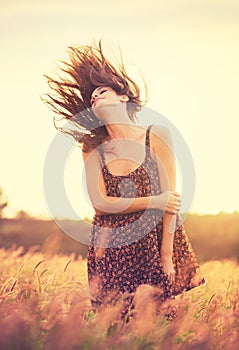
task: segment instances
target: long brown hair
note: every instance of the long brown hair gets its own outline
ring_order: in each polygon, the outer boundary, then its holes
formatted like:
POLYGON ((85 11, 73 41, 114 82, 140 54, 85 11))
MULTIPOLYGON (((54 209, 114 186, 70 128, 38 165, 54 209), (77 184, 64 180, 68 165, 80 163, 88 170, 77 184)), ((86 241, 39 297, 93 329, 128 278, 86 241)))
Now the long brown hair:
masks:
MULTIPOLYGON (((108 134, 106 127, 100 123, 100 122, 91 110, 91 95, 95 88, 102 86, 110 86, 117 94, 122 95, 126 94, 129 98, 127 105, 127 111, 130 119, 135 123, 136 117, 136 112, 139 111, 146 101, 142 101, 139 86, 127 75, 123 62, 122 55, 120 55, 120 60, 116 68, 105 55, 102 48, 102 39, 98 44, 88 45, 79 45, 75 47, 68 47, 69 61, 62 61, 63 65, 60 69, 62 73, 66 74, 64 77, 59 75, 57 80, 45 74, 47 79, 51 92, 46 94, 42 99, 55 113, 75 126, 75 130, 59 127, 56 124, 56 119, 54 116, 54 124, 57 129, 72 136, 79 144, 83 146, 83 151, 91 150, 98 146, 107 138, 108 134)), ((147 88, 144 81, 145 91, 147 97, 147 88)))

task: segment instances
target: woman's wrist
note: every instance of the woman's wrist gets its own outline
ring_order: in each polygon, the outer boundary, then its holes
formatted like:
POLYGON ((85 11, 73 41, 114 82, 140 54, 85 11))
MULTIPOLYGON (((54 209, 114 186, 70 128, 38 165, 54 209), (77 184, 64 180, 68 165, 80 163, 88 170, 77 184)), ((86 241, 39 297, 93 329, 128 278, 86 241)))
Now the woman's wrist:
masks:
POLYGON ((159 196, 161 195, 155 195, 151 196, 150 208, 152 209, 156 209, 163 210, 163 206, 161 197, 159 196))
POLYGON ((161 249, 160 252, 161 258, 166 259, 164 260, 168 259, 171 259, 173 255, 173 252, 170 250, 165 250, 161 249))
POLYGON ((171 242, 166 242, 163 240, 161 245, 160 252, 161 256, 162 256, 166 258, 168 257, 168 258, 172 257, 173 253, 173 246, 169 243, 171 242))
POLYGON ((151 195, 151 198, 149 206, 150 209, 154 209, 158 208, 158 197, 157 195, 153 195, 152 197, 151 195))

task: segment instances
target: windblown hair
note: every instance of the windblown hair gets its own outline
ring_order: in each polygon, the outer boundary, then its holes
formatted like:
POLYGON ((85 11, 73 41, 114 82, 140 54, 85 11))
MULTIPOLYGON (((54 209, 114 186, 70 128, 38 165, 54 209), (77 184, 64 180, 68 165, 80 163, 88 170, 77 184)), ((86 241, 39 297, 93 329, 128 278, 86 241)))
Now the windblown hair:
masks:
MULTIPOLYGON (((88 45, 82 45, 74 47, 68 47, 69 62, 63 61, 63 68, 60 68, 62 73, 66 73, 64 77, 58 74, 58 80, 46 75, 51 92, 47 94, 43 101, 57 114, 74 125, 75 130, 57 127, 56 120, 54 116, 54 124, 57 129, 72 136, 79 144, 83 146, 83 151, 86 152, 93 149, 101 144, 107 138, 108 134, 106 127, 102 125, 92 111, 90 102, 92 93, 97 87, 104 86, 111 87, 118 95, 122 95, 126 94, 129 98, 127 105, 127 111, 130 119, 135 122, 136 118, 136 114, 146 102, 141 101, 140 90, 137 84, 127 75, 121 55, 121 58, 117 68, 105 56, 102 47, 101 39, 98 44, 88 45)), ((146 91, 147 96, 147 89, 144 83, 146 91)))

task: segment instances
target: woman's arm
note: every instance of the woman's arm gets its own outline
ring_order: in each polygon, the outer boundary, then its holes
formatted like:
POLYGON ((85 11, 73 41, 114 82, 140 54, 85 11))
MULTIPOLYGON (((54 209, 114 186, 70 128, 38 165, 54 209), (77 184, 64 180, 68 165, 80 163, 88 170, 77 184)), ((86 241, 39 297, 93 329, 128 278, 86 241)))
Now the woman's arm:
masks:
MULTIPOLYGON (((168 129, 163 126, 153 125, 151 129, 152 133, 152 145, 153 153, 155 156, 158 167, 159 174, 161 187, 162 192, 169 191, 175 191, 176 185, 176 165, 175 158, 173 152, 172 141, 170 133, 168 129)), ((161 255, 162 263, 166 273, 173 278, 172 276, 174 273, 172 262, 173 247, 174 235, 176 224, 176 214, 172 214, 165 212, 163 216, 163 227, 161 247, 161 255)))
POLYGON ((87 189, 93 206, 96 214, 103 215, 103 214, 128 213, 139 211, 147 209, 155 209, 174 211, 175 203, 178 199, 178 193, 167 193, 159 195, 142 197, 130 198, 107 196, 105 185, 102 173, 102 167, 98 150, 94 150, 86 153, 82 152, 85 168, 87 189))

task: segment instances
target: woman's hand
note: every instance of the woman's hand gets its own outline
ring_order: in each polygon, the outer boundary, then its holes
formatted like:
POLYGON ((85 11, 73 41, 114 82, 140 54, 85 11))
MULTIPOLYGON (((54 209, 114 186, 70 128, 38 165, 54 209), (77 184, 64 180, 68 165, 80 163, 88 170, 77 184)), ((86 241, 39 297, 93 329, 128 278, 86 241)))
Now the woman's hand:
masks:
POLYGON ((178 212, 181 205, 181 197, 179 193, 174 191, 167 191, 169 192, 165 192, 157 196, 157 208, 161 210, 165 211, 171 214, 175 214, 178 212))
POLYGON ((164 271, 166 275, 167 275, 169 280, 171 284, 173 284, 175 280, 175 272, 172 259, 172 256, 168 255, 161 255, 161 263, 164 271))

